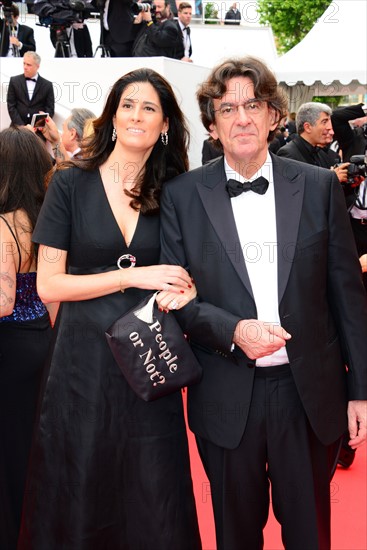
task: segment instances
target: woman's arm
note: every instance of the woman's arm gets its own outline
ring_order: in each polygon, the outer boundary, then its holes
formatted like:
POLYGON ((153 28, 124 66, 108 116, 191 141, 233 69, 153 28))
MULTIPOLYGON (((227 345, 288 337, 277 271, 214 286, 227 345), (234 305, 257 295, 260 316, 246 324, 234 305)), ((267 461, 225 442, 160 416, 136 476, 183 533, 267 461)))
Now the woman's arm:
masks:
POLYGON ((185 297, 192 287, 192 282, 188 272, 179 266, 161 265, 129 268, 102 273, 83 275, 72 275, 66 273, 67 252, 62 250, 40 244, 38 258, 37 285, 38 294, 45 304, 55 302, 88 300, 114 293, 119 291, 123 292, 128 288, 138 288, 152 290, 164 290, 169 283, 170 292, 185 297))

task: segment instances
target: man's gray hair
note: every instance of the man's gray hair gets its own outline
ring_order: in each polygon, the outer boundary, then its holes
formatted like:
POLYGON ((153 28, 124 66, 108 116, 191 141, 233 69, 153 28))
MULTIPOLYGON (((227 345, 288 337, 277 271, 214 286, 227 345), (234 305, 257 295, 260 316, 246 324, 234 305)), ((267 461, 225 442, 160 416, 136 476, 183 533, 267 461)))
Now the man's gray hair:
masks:
POLYGON ((78 138, 78 142, 83 139, 83 133, 85 124, 88 119, 92 119, 96 118, 95 114, 91 111, 87 109, 83 108, 75 108, 71 110, 71 114, 67 122, 67 126, 69 130, 75 129, 78 138))
POLYGON ((27 56, 28 57, 32 57, 34 62, 39 66, 41 62, 41 58, 39 54, 33 51, 29 51, 24 54, 23 58, 27 56))
POLYGON ((297 113, 296 118, 296 126, 298 134, 302 134, 304 131, 304 125, 306 122, 313 126, 314 126, 322 113, 326 113, 326 114, 331 116, 333 110, 327 105, 322 103, 314 102, 309 102, 301 105, 297 113))

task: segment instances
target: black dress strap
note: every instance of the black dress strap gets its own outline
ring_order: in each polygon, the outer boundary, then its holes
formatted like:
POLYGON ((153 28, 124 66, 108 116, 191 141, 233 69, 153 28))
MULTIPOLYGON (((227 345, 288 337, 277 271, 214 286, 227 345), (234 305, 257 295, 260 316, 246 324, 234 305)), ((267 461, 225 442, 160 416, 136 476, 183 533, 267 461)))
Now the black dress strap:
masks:
POLYGON ((4 221, 8 227, 13 237, 17 247, 19 256, 19 263, 17 273, 21 272, 20 271, 21 263, 21 251, 15 234, 5 217, 4 217, 0 215, 0 218, 4 220, 4 221))

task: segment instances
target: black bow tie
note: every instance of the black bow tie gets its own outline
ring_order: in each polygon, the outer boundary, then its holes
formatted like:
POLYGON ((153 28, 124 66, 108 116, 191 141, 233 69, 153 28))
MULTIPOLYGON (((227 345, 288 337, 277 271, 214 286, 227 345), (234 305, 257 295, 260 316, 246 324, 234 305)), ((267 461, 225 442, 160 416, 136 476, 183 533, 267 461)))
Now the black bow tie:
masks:
POLYGON ((186 28, 185 26, 183 30, 187 32, 187 35, 190 35, 191 30, 190 27, 187 26, 186 28))
POLYGON ((243 192, 252 191, 256 193, 261 195, 265 194, 268 188, 269 182, 262 175, 252 182, 246 181, 243 184, 233 179, 229 179, 227 182, 227 190, 231 198, 239 195, 243 192))
POLYGON ((25 78, 26 81, 30 81, 37 82, 37 79, 35 78, 25 77, 25 78))

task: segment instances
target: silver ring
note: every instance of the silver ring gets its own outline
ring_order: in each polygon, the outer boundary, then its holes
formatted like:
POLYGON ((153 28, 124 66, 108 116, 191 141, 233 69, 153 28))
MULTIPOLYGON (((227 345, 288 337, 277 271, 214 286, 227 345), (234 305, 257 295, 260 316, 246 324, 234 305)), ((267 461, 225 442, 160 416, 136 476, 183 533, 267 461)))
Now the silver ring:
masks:
POLYGON ((165 291, 169 291, 170 289, 170 284, 166 283, 163 283, 162 290, 165 291))
POLYGON ((117 265, 119 269, 123 269, 126 267, 130 268, 135 266, 136 264, 136 257, 130 254, 127 254, 120 256, 117 261, 117 265), (122 262, 126 260, 131 262, 129 266, 122 266, 121 263, 122 262))
POLYGON ((172 301, 171 299, 170 305, 170 309, 173 309, 174 310, 178 308, 179 304, 179 302, 177 300, 173 299, 172 301))

